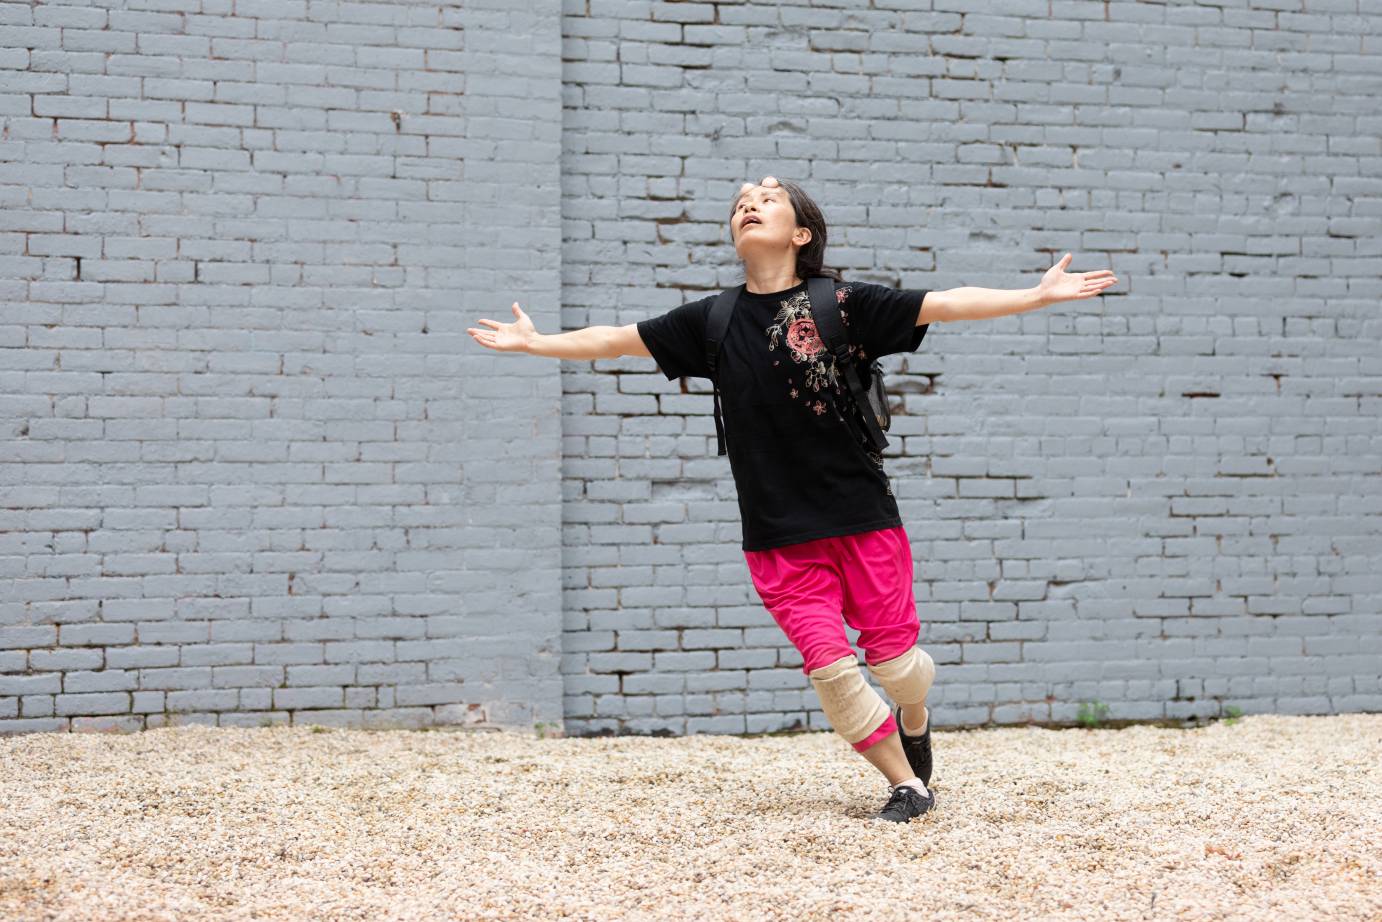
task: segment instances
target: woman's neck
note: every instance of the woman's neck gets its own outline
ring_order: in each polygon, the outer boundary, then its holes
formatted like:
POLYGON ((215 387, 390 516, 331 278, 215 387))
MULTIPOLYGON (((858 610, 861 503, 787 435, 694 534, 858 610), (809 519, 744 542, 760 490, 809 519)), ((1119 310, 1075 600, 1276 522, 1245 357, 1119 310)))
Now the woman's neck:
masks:
POLYGON ((790 265, 777 265, 779 266, 757 268, 745 266, 746 288, 750 293, 763 294, 786 290, 801 284, 803 280, 795 274, 795 267, 790 265))

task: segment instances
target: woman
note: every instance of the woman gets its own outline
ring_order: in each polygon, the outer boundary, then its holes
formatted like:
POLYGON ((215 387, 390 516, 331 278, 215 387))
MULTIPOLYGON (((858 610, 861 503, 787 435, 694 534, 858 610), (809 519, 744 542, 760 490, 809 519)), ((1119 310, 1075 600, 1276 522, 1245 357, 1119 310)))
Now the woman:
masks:
MULTIPOLYGON (((1117 281, 1110 270, 1068 274, 1069 252, 1032 289, 1006 290, 965 287, 941 291, 897 290, 870 283, 851 283, 823 265, 827 233, 821 210, 796 183, 769 178, 742 185, 731 206, 729 232, 745 274, 721 348, 717 371, 728 450, 743 522, 743 552, 758 597, 798 651, 831 726, 887 778, 892 792, 877 818, 904 823, 932 808, 930 714, 924 703, 935 672, 934 662, 916 643, 920 628, 913 595, 913 564, 910 547, 880 454, 867 437, 857 406, 832 356, 815 332, 805 279, 830 276, 849 341, 861 369, 881 355, 915 351, 932 322, 986 319, 1095 296, 1117 281), (866 666, 896 705, 891 710, 865 680, 845 633, 844 623, 857 630, 866 666)), ((555 335, 540 335, 515 301, 513 323, 479 320, 490 329, 467 329, 483 347, 567 359, 651 356, 667 378, 710 375, 705 353, 706 319, 714 294, 650 319, 620 327, 597 326, 555 335)))

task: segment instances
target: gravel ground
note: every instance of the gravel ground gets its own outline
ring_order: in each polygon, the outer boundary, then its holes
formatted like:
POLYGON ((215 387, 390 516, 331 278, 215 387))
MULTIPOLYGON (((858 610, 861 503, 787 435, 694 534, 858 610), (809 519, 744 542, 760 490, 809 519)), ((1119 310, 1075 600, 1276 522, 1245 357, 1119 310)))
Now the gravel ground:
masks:
POLYGON ((1024 728, 934 731, 936 810, 906 825, 869 819, 887 798, 886 781, 832 732, 740 738, 736 736, 541 739, 513 733, 171 727, 127 735, 44 733, 0 738, 0 920, 373 919, 1035 919, 1382 919, 1382 714, 1321 717, 1255 716, 1189 729, 1142 726, 1103 730, 1024 728))

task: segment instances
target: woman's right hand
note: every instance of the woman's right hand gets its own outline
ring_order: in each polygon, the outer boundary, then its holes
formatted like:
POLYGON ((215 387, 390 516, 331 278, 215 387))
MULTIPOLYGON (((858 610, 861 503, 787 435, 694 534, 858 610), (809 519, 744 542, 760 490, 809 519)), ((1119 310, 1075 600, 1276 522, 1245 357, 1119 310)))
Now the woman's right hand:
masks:
POLYGON ((481 330, 467 327, 467 332, 471 334, 475 341, 488 348, 503 352, 525 352, 537 332, 529 316, 520 309, 518 302, 514 302, 512 308, 517 319, 511 323, 504 324, 488 319, 480 319, 478 323, 493 327, 493 330, 481 330))

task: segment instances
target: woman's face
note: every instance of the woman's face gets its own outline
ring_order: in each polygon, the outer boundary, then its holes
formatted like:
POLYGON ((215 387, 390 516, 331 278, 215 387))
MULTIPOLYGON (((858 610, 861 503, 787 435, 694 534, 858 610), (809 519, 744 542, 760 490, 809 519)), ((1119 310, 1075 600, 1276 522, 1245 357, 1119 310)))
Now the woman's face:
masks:
POLYGON ((752 254, 788 249, 794 245, 803 245, 810 240, 810 231, 797 226, 795 211, 787 193, 773 177, 766 177, 760 185, 745 183, 735 204, 731 219, 731 239, 741 260, 752 254))

